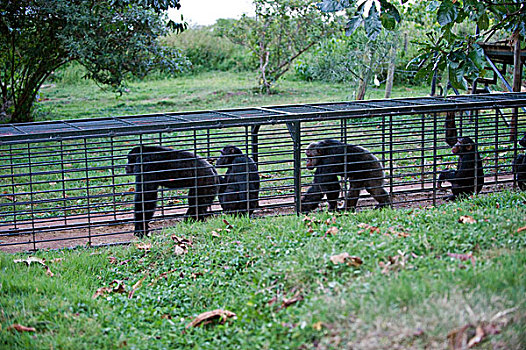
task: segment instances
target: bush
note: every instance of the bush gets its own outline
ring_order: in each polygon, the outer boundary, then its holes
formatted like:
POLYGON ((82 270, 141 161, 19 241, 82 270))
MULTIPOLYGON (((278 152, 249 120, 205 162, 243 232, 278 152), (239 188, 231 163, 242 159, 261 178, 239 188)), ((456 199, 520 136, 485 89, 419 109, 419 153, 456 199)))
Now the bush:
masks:
POLYGON ((192 71, 201 71, 218 70, 222 71, 233 70, 239 71, 255 69, 255 62, 251 55, 246 49, 239 45, 234 44, 227 39, 218 35, 214 24, 213 26, 203 26, 191 28, 180 34, 174 34, 164 39, 166 45, 178 48, 189 60, 192 64, 192 71))

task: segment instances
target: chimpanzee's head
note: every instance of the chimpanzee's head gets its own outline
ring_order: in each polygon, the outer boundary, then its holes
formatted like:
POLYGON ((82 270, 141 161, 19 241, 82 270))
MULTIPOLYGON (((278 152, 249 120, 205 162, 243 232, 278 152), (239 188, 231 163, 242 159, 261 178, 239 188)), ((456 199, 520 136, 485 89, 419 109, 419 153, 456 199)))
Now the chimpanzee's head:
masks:
POLYGON ((459 155, 467 154, 468 153, 475 152, 476 150, 475 144, 473 140, 471 138, 467 137, 462 137, 458 138, 457 142, 452 148, 452 153, 459 155))
POLYGON ((230 145, 225 147, 221 150, 221 154, 219 158, 217 159, 216 164, 217 167, 223 167, 231 165, 234 160, 234 158, 240 155, 243 155, 242 151, 237 147, 232 145, 230 145))
POLYGON ((519 140, 519 144, 523 147, 526 147, 526 132, 523 137, 521 137, 523 138, 519 140))
POLYGON ((310 143, 305 152, 307 157, 306 164, 307 169, 312 170, 319 166, 321 161, 321 157, 325 155, 323 148, 319 147, 319 142, 314 142, 310 143))

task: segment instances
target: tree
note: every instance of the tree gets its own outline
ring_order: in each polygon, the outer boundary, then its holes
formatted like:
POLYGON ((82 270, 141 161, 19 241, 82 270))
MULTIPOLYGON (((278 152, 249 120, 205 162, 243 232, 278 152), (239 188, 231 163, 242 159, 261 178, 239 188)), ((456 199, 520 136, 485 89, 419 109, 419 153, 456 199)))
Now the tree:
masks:
MULTIPOLYGON (((426 11, 435 13, 435 19, 438 24, 438 30, 430 30, 421 42, 420 54, 414 59, 420 64, 420 76, 430 79, 437 73, 441 73, 445 75, 452 86, 458 89, 467 89, 467 79, 474 79, 484 74, 484 53, 477 42, 492 35, 497 31, 502 30, 508 33, 510 42, 515 46, 515 52, 520 51, 520 43, 526 35, 526 2, 511 0, 437 0, 428 2, 426 11), (458 26, 467 22, 475 22, 478 30, 468 34, 464 33, 457 33, 458 26)), ((323 0, 321 8, 325 11, 336 11, 351 7, 359 3, 347 25, 347 31, 352 32, 362 24, 372 36, 377 32, 380 25, 389 30, 402 18, 392 1, 382 0, 323 0), (380 16, 374 15, 375 11, 380 12, 380 16)), ((422 6, 418 2, 415 4, 400 0, 400 4, 411 7, 422 6)))
POLYGON ((326 14, 320 15, 316 5, 317 0, 254 0, 255 8, 255 17, 244 16, 231 26, 222 26, 222 33, 234 43, 247 47, 257 58, 259 69, 259 81, 261 90, 267 94, 271 92, 271 86, 291 67, 291 63, 298 57, 318 42, 321 38, 335 32, 338 23, 330 20, 330 16, 326 14))
POLYGON ((171 29, 179 31, 184 30, 184 24, 166 20, 165 11, 170 7, 180 8, 179 0, 59 0, 55 1, 43 0, 1 0, 0 11, 0 122, 25 122, 33 120, 31 112, 40 87, 53 71, 69 62, 76 61, 86 68, 88 77, 119 91, 127 74, 142 76, 156 67, 174 71, 181 68, 178 53, 161 46, 157 39, 171 29))

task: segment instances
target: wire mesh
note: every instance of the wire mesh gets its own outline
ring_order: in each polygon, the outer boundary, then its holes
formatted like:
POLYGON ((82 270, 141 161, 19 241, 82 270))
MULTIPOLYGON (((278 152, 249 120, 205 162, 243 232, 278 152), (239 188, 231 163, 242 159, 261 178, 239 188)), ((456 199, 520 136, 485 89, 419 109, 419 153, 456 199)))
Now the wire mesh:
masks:
MULTIPOLYGON (((455 169, 458 158, 445 142, 444 113, 454 111, 460 135, 469 136, 477 143, 484 164, 485 182, 482 193, 514 189, 512 162, 522 150, 515 140, 526 131, 526 115, 519 107, 526 107, 526 94, 502 94, 496 95, 459 96, 448 98, 420 98, 282 106, 111 118, 75 121, 6 125, 0 127, 0 248, 6 251, 29 250, 67 246, 110 244, 133 239, 136 178, 125 171, 128 153, 134 146, 162 146, 191 152, 214 164, 224 146, 234 145, 256 162, 260 180, 259 205, 252 216, 299 214, 301 207, 301 196, 311 184, 314 172, 305 168, 305 150, 311 142, 327 139, 334 139, 366 148, 380 160, 385 172, 385 188, 391 194, 393 208, 441 204, 447 192, 437 186, 438 173, 445 169, 455 169)), ((196 183, 176 190, 162 185, 159 190, 158 202, 150 227, 152 234, 185 218, 189 206, 188 189, 199 187, 196 183)), ((378 203, 363 189, 357 210, 373 208, 378 203)), ((216 196, 209 213, 221 216, 223 209, 216 196)), ((349 189, 349 181, 340 177, 343 193, 349 189)), ((217 167, 217 172, 223 177, 226 169, 217 167)), ((327 203, 323 201, 319 210, 326 209, 327 203)))

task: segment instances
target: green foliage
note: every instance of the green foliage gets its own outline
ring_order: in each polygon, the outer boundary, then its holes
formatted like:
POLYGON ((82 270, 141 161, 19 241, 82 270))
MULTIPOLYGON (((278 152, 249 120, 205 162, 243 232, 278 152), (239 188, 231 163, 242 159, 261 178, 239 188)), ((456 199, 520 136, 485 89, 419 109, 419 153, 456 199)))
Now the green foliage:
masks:
POLYGON ((0 347, 42 349, 56 348, 101 349, 127 348, 140 349, 175 348, 224 349, 295 349, 300 348, 447 349, 447 333, 467 324, 496 323, 500 334, 486 334, 484 341, 509 349, 524 349, 526 274, 526 235, 518 230, 524 223, 526 198, 524 193, 507 192, 482 196, 437 207, 335 214, 323 212, 305 218, 294 216, 255 218, 220 216, 200 223, 181 223, 144 241, 152 247, 146 249, 135 246, 38 252, 54 274, 52 278, 37 264, 14 263, 13 259, 28 258, 26 254, 14 255, 0 254, 0 347), (200 313, 219 308, 236 312, 237 318, 186 329, 187 325, 200 313), (345 252, 363 260, 360 266, 333 263, 330 257, 345 252), (19 333, 8 329, 14 323, 36 328, 36 332, 19 333), (121 283, 123 294, 116 288, 93 299, 99 288, 115 286, 121 283), (303 298, 289 305, 282 303, 297 293, 303 298), (458 218, 465 215, 472 216, 474 223, 460 223, 458 218), (325 234, 332 225, 339 229, 335 234, 325 234), (172 235, 188 239, 186 245, 172 235), (378 230, 364 229, 364 222, 378 230))
POLYGON ((124 80, 128 74, 143 76, 150 71, 160 67, 169 72, 179 71, 184 65, 178 52, 161 46, 157 39, 168 32, 167 24, 181 31, 183 24, 167 23, 164 13, 167 7, 179 7, 179 0, 153 1, 136 0, 74 1, 21 0, 2 2, 0 26, 0 91, 2 100, 0 106, 0 122, 23 122, 32 120, 31 111, 37 94, 42 84, 56 69, 69 62, 76 61, 86 68, 86 76, 102 84, 108 85, 117 91, 121 89, 124 80))
POLYGON ((329 20, 329 16, 325 14, 320 15, 316 5, 316 0, 255 0, 255 18, 244 16, 239 20, 230 22, 226 25, 224 24, 220 27, 222 34, 237 44, 244 46, 252 53, 258 62, 259 68, 259 84, 262 91, 268 94, 271 92, 271 86, 284 74, 289 70, 293 61, 313 46, 323 37, 331 34, 337 28, 337 23, 329 20))
MULTIPOLYGON (((184 56, 192 63, 192 71, 206 71, 217 70, 221 71, 232 70, 241 71, 254 69, 256 65, 251 55, 246 48, 236 44, 218 34, 217 25, 190 28, 180 34, 173 34, 162 40, 169 46, 179 49, 184 56)), ((228 26, 232 20, 222 19, 218 21, 223 26, 228 26)))
POLYGON ((390 53, 397 39, 392 35, 386 32, 382 33, 375 41, 370 40, 364 31, 358 31, 349 37, 342 34, 333 36, 332 38, 323 40, 310 52, 296 62, 294 67, 297 75, 302 79, 307 80, 318 80, 332 82, 347 82, 356 86, 363 75, 365 70, 371 69, 372 73, 381 77, 385 75, 385 70, 389 60, 390 53), (371 67, 366 67, 364 56, 367 54, 375 57, 370 61, 374 62, 371 67))

